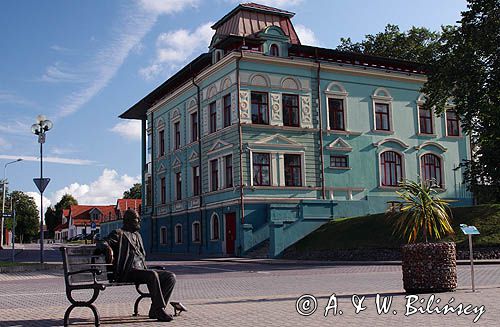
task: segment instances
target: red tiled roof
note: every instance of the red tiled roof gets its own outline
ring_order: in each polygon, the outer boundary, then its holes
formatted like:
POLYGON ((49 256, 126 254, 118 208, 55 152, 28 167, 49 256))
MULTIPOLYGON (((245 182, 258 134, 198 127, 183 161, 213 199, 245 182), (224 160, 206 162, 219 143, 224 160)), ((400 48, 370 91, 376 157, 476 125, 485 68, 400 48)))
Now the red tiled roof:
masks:
POLYGON ((68 228, 68 222, 67 222, 63 224, 60 224, 54 228, 54 231, 60 231, 64 229, 68 228))
POLYGON ((116 209, 123 213, 125 211, 130 208, 135 210, 138 211, 142 201, 141 199, 119 199, 117 200, 116 209))
POLYGON ((91 220, 90 212, 94 209, 99 210, 102 214, 98 222, 96 222, 98 226, 100 222, 107 220, 115 220, 116 216, 115 205, 72 205, 69 210, 70 210, 70 214, 72 219, 72 224, 76 226, 80 226, 89 225, 91 220))
POLYGON ((246 8, 250 9, 254 9, 262 11, 271 12, 279 14, 283 14, 291 17, 295 15, 295 13, 284 10, 277 8, 263 5, 255 3, 249 2, 251 3, 241 3, 240 6, 246 8))

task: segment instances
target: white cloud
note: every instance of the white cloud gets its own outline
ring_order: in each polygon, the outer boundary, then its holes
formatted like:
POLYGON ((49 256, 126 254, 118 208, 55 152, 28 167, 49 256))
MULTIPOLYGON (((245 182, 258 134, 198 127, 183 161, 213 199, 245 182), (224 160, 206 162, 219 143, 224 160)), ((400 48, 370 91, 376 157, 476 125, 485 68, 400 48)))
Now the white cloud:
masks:
POLYGON ((110 129, 110 131, 114 132, 131 140, 140 140, 141 138, 141 121, 135 120, 130 120, 128 121, 120 122, 116 124, 113 128, 110 129))
POLYGON ((55 44, 55 45, 50 46, 50 49, 54 51, 64 53, 72 51, 68 48, 55 44))
MULTIPOLYGON (((75 165, 91 165, 95 163, 95 161, 88 160, 82 159, 76 159, 56 157, 49 157, 51 156, 45 157, 44 155, 43 160, 43 162, 50 163, 66 164, 75 165)), ((31 156, 26 156, 18 155, 20 156, 8 155, 0 155, 0 159, 13 160, 15 160, 19 158, 23 159, 25 161, 33 161, 37 162, 40 161, 39 157, 31 156)))
POLYGON ((34 103, 34 102, 24 98, 12 92, 4 90, 0 90, 0 104, 2 103, 19 105, 21 106, 36 107, 36 103, 34 103))
POLYGON ((302 44, 307 45, 315 46, 319 46, 319 42, 317 38, 312 30, 304 26, 304 25, 299 24, 294 26, 296 32, 302 44))
POLYGON ((143 7, 142 8, 150 12, 158 15, 161 14, 169 14, 181 11, 189 6, 196 7, 200 0, 139 0, 139 4, 143 7))
POLYGON ((71 154, 80 152, 72 147, 64 147, 52 146, 50 149, 50 153, 51 153, 58 156, 61 155, 71 154))
POLYGON ((85 82, 86 78, 81 74, 77 72, 72 71, 63 64, 57 61, 54 65, 47 67, 45 74, 39 79, 42 81, 55 83, 59 82, 72 83, 85 82))
MULTIPOLYGON (((40 210, 40 194, 35 192, 26 192, 27 195, 31 197, 32 197, 35 202, 38 209, 38 213, 41 211, 40 210)), ((47 197, 43 196, 43 211, 45 215, 46 208, 48 208, 52 203, 47 197)), ((38 218, 39 218, 39 214, 38 214, 38 218)))
POLYGON ((200 26, 191 32, 185 29, 181 29, 167 32, 159 35, 156 43, 157 51, 157 56, 151 65, 140 70, 139 73, 146 79, 151 79, 163 72, 167 68, 173 69, 192 58, 194 54, 201 51, 206 52, 214 32, 211 28, 214 22, 208 22, 200 26))
POLYGON ((178 12, 189 6, 195 5, 198 1, 192 0, 137 0, 132 8, 129 8, 118 23, 114 24, 113 29, 115 33, 115 37, 106 42, 107 46, 100 50, 91 61, 80 68, 82 72, 96 77, 82 88, 73 92, 63 99, 62 103, 58 107, 58 114, 56 118, 67 116, 78 110, 99 93, 102 89, 106 87, 122 65, 130 52, 137 48, 144 36, 149 32, 156 22, 159 15, 178 12))
POLYGON ((75 182, 53 193, 51 197, 52 202, 56 203, 61 199, 64 194, 70 194, 77 199, 78 203, 83 205, 87 204, 98 205, 115 204, 117 199, 122 197, 124 191, 128 190, 135 183, 141 183, 140 176, 132 177, 125 174, 121 176, 114 170, 110 169, 104 169, 104 170, 99 178, 89 184, 80 184, 75 182))

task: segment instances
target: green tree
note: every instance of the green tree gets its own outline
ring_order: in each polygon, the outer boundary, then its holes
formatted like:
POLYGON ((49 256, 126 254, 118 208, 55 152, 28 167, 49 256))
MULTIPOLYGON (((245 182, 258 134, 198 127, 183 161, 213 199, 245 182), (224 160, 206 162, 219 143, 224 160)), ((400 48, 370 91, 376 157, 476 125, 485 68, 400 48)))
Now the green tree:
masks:
MULTIPOLYGON (((428 63, 432 62, 436 51, 440 44, 440 33, 431 31, 424 27, 413 27, 405 32, 401 32, 399 26, 388 24, 383 32, 378 33, 374 35, 371 34, 365 35, 365 39, 360 42, 353 43, 350 38, 341 38, 341 43, 336 50, 345 51, 356 52, 365 54, 405 60, 423 63, 428 63)), ((449 28, 445 27, 442 29, 446 30, 449 28)))
POLYGON ((55 208, 56 212, 60 212, 62 215, 62 211, 65 209, 69 209, 71 205, 78 205, 78 201, 70 194, 64 194, 59 202, 56 203, 55 208))
MULTIPOLYGON (((11 199, 16 211, 16 234, 20 239, 21 242, 29 242, 33 239, 36 238, 39 233, 39 212, 34 199, 30 196, 20 191, 12 191, 6 200, 10 203, 11 199)), ((9 229, 11 226, 11 222, 9 222, 9 229)))
POLYGON ((463 130, 471 136, 471 140, 475 147, 474 160, 464 161, 465 171, 465 177, 469 188, 476 194, 485 188, 491 201, 500 202, 500 42, 500 0, 468 0, 468 10, 464 12, 458 26, 449 29, 442 35, 427 82, 422 91, 428 95, 427 106, 436 108, 437 113, 442 113, 447 102, 451 99, 455 110, 459 116, 463 130))
POLYGON ((54 229, 60 223, 58 218, 56 214, 56 210, 53 208, 49 206, 46 211, 45 214, 45 219, 44 221, 46 226, 49 233, 49 236, 52 237, 54 236, 54 229))
POLYGON ((123 198, 126 199, 141 199, 141 183, 135 183, 131 188, 123 193, 123 198))

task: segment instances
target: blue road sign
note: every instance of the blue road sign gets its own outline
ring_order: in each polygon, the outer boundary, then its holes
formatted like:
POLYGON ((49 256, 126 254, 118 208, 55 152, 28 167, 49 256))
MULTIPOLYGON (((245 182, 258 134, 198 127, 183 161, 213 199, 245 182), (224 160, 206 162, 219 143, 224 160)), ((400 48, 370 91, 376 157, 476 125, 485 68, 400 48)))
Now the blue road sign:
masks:
POLYGON ((480 233, 476 227, 474 226, 468 226, 464 224, 461 224, 460 227, 462 231, 465 235, 479 235, 480 233))
POLYGON ((91 229, 96 229, 96 224, 93 220, 93 222, 91 222, 91 229))

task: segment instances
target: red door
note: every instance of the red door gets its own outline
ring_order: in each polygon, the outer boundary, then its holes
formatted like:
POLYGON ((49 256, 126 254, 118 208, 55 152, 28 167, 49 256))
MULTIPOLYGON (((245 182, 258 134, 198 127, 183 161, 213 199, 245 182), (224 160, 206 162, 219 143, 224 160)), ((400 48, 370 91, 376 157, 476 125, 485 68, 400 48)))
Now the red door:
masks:
POLYGON ((236 228, 236 220, 235 213, 229 213, 225 215, 226 231, 225 229, 226 249, 226 253, 234 255, 235 254, 235 250, 236 228))

